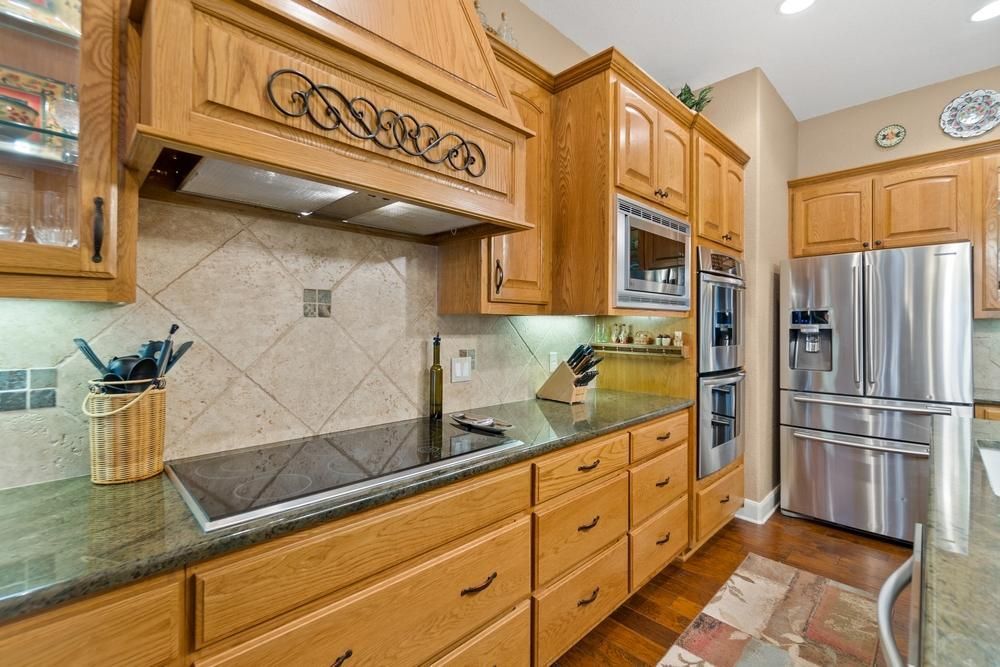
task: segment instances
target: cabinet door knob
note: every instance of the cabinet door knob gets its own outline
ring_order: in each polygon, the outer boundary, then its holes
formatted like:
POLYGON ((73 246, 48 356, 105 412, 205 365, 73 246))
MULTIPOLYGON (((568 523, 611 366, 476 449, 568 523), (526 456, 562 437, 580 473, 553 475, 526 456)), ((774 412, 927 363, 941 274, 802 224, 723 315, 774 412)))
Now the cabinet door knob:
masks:
POLYGON ((582 599, 577 602, 577 607, 588 605, 595 601, 599 595, 600 587, 596 587, 590 596, 586 598, 582 599))
POLYGON ((882 241, 880 240, 876 240, 875 243, 876 246, 878 246, 882 245, 882 241))
POLYGON ((497 259, 495 267, 495 288, 496 294, 499 294, 504 280, 504 273, 501 264, 497 259))
POLYGON ((487 589, 494 581, 498 577, 498 572, 492 572, 486 579, 484 583, 478 586, 470 587, 463 589, 460 594, 463 596, 475 594, 487 589))
POLYGON ((338 657, 331 665, 331 667, 341 667, 349 658, 353 656, 353 651, 349 648, 345 653, 338 657))
POLYGON ((870 244, 867 242, 863 242, 862 245, 863 248, 868 248, 870 244))
POLYGON ((101 196, 93 198, 94 208, 93 231, 93 250, 92 261, 96 263, 103 262, 102 249, 104 237, 104 200, 101 196))
POLYGON ((598 467, 600 463, 600 459, 596 459, 592 464, 578 466, 578 471, 589 471, 593 470, 598 467))
POLYGON ((665 486, 669 485, 671 479, 670 475, 663 480, 656 483, 655 486, 659 488, 665 487, 665 486))
POLYGON ((656 541, 657 546, 658 545, 663 545, 670 541, 671 536, 671 532, 668 532, 665 536, 665 537, 661 539, 656 541))

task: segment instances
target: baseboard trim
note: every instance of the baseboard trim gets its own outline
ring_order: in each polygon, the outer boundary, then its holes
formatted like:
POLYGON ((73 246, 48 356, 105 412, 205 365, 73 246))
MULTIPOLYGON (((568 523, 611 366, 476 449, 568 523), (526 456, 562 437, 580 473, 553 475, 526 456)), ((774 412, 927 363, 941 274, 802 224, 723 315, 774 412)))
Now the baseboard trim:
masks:
POLYGON ((739 519, 757 524, 765 524, 778 508, 780 486, 776 486, 764 499, 758 502, 745 499, 743 507, 736 513, 735 517, 739 519))

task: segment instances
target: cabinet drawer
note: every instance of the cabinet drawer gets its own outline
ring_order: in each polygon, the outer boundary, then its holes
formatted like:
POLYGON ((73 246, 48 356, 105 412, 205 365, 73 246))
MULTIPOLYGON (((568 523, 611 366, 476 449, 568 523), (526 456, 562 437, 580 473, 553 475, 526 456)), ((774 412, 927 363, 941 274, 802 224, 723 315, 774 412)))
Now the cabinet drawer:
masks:
POLYGON ((530 600, 524 600, 513 610, 440 659, 432 663, 432 667, 519 667, 530 664, 531 654, 531 623, 530 600))
POLYGON ((632 592, 636 590, 650 579, 682 552, 688 542, 688 501, 685 495, 655 515, 642 525, 630 533, 631 561, 630 580, 632 592))
POLYGON ((632 442, 631 461, 637 461, 669 448, 688 439, 688 409, 682 412, 657 421, 650 424, 631 429, 631 438, 632 442))
POLYGON ((416 664, 427 660, 530 595, 530 519, 525 517, 412 568, 399 573, 218 655, 195 662, 198 666, 330 665, 350 652, 351 664, 402 665, 416 664))
POLYGON ((597 440, 575 447, 568 452, 546 459, 534 464, 535 474, 535 502, 540 503, 579 486, 605 474, 624 467, 629 462, 629 434, 621 434, 597 440))
POLYGON ((195 636, 199 647, 263 621, 360 580, 530 507, 530 467, 524 466, 406 500, 345 521, 309 530, 191 568, 195 594, 195 636))
POLYGON ((625 534, 628 527, 628 480, 627 473, 623 471, 608 480, 568 495, 535 511, 535 587, 544 585, 561 575, 580 562, 625 534))
POLYGON ((664 508, 688 490, 688 446, 686 443, 633 468, 629 471, 630 483, 631 515, 630 524, 633 529, 658 511, 664 508))
POLYGON ((711 485, 697 493, 697 537, 699 541, 704 539, 715 529, 730 519, 743 504, 744 496, 744 466, 740 465, 716 481, 711 485))
POLYGON ((161 665, 176 662, 180 656, 183 607, 183 578, 179 572, 129 586, 0 627, 0 663, 8 665, 48 667, 52 665, 71 665, 98 667, 144 665, 161 665))
POLYGON ((628 547, 626 538, 622 539, 587 562, 565 578, 535 595, 535 664, 539 666, 549 665, 604 619, 627 598, 628 590, 628 547))

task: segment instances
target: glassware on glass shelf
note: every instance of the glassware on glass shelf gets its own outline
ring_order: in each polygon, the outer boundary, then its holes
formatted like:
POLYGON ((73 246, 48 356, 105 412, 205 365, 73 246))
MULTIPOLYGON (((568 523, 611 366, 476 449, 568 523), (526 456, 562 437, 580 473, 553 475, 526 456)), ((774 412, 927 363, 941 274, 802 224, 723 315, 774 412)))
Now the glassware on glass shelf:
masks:
POLYGON ((607 324, 603 323, 596 323, 595 326, 594 340, 598 343, 608 343, 608 329, 607 324))
POLYGON ((497 29, 499 37, 505 42, 512 47, 517 48, 518 42, 514 36, 512 27, 507 20, 506 11, 501 12, 501 21, 497 29))
POLYGON ((51 191, 42 191, 37 193, 36 209, 32 224, 32 229, 35 240, 40 244, 70 247, 76 247, 78 243, 76 224, 76 217, 71 205, 63 193, 51 191))
POLYGON ((26 238, 29 225, 30 209, 30 198, 28 192, 8 191, 0 191, 0 241, 23 242, 26 238))

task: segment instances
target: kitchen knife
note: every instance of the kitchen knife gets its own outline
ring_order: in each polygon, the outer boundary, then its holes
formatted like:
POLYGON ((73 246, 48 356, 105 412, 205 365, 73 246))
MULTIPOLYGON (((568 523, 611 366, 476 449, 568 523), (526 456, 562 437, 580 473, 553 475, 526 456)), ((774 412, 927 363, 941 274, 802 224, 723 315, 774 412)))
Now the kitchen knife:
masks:
POLYGON ((586 352, 587 346, 585 345, 579 345, 567 360, 567 364, 572 368, 583 356, 586 352))
POLYGON ((574 385, 578 387, 586 386, 598 376, 599 372, 595 370, 591 370, 582 375, 575 380, 574 385))
POLYGON ((580 358, 571 368, 575 375, 580 375, 582 371, 583 367, 590 363, 593 358, 593 354, 586 354, 580 358))
POLYGON ((604 360, 604 357, 598 357, 594 358, 592 357, 590 361, 580 367, 580 371, 576 374, 581 375, 589 371, 595 367, 604 360))

